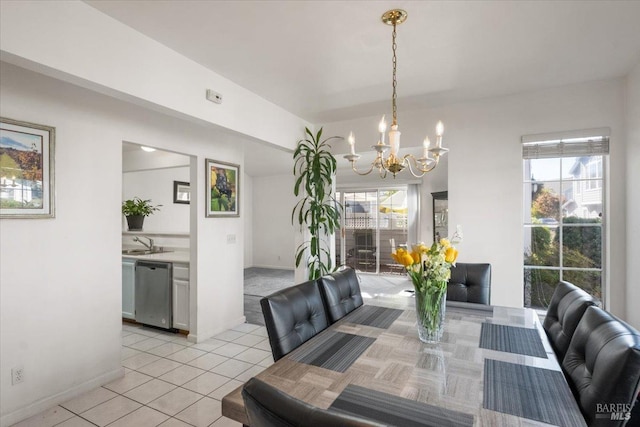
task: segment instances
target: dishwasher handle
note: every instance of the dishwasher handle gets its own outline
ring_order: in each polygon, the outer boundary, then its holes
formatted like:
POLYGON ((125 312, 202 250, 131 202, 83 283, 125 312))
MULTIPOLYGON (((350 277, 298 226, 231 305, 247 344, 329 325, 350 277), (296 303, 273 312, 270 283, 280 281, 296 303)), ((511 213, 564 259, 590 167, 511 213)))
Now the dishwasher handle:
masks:
POLYGON ((136 264, 136 269, 140 267, 151 269, 153 270, 158 269, 165 269, 169 270, 171 266, 171 263, 164 262, 150 261, 142 260, 138 260, 136 264))

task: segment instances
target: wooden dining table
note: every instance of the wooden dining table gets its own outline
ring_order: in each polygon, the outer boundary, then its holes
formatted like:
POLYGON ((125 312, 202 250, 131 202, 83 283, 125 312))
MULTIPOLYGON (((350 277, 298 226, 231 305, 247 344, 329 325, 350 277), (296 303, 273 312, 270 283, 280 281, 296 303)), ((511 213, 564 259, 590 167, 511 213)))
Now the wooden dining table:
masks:
MULTIPOLYGON (((403 308, 381 307, 367 304, 354 311, 264 370, 257 377, 296 398, 318 407, 370 418, 390 425, 409 426, 545 426, 549 425, 582 426, 586 424, 535 311, 530 309, 447 302, 443 339, 438 344, 425 344, 418 339, 413 299, 409 298, 403 308)), ((222 399, 222 415, 248 425, 240 387, 222 399)))

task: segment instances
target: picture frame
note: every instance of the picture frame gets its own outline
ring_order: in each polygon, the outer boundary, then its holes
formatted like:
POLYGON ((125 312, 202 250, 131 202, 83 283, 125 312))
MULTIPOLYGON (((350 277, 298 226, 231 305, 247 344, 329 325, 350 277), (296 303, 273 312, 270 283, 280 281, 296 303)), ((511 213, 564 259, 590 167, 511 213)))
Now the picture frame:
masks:
POLYGON ((173 204, 190 204, 190 183, 188 182, 177 181, 173 181, 173 204))
POLYGON ((206 173, 206 217, 239 217, 240 169, 239 165, 209 159, 205 159, 206 173))
POLYGON ((0 117, 0 218, 55 218, 55 173, 54 164, 55 142, 55 127, 0 117))

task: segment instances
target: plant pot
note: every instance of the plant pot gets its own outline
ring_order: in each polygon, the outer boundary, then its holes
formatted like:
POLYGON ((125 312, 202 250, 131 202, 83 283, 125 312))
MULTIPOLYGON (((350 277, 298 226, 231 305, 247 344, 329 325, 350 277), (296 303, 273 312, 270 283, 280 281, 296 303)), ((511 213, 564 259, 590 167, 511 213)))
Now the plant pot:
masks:
POLYGON ((145 216, 143 215, 133 215, 129 216, 126 216, 129 231, 142 231, 143 229, 143 225, 145 216))
POLYGON ((445 310, 446 304, 446 287, 445 292, 425 293, 416 292, 415 296, 417 324, 419 338, 422 342, 429 343, 436 343, 440 341, 442 337, 444 329, 445 310))

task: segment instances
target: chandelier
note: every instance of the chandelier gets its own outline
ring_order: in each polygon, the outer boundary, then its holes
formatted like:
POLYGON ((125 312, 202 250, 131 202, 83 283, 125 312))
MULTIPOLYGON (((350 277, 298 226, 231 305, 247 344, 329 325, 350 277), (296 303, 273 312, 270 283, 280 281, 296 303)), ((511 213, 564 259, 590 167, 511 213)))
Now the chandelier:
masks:
POLYGON ((392 83, 393 92, 392 99, 392 111, 393 119, 389 133, 389 144, 385 144, 385 133, 387 126, 384 114, 380 122, 378 129, 380 136, 377 144, 371 146, 377 154, 369 169, 363 172, 356 169, 356 163, 360 156, 355 151, 355 138, 352 131, 348 138, 351 150, 350 154, 344 156, 351 164, 353 171, 360 175, 367 175, 376 169, 384 179, 389 171, 395 179, 396 174, 407 168, 414 177, 421 177, 426 173, 432 171, 438 164, 441 156, 448 152, 447 148, 442 147, 442 137, 444 130, 443 122, 439 121, 436 126, 436 145, 430 148, 430 141, 428 137, 424 139, 422 156, 418 158, 410 154, 399 158, 400 137, 401 133, 398 129, 396 104, 397 98, 397 87, 396 70, 397 62, 396 47, 396 27, 407 19, 407 12, 399 9, 386 11, 382 16, 382 22, 388 25, 392 25, 393 78, 392 83), (390 150, 389 154, 385 157, 386 150, 390 150))

